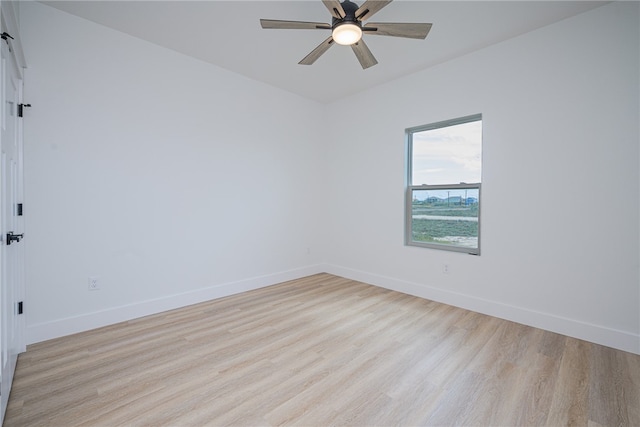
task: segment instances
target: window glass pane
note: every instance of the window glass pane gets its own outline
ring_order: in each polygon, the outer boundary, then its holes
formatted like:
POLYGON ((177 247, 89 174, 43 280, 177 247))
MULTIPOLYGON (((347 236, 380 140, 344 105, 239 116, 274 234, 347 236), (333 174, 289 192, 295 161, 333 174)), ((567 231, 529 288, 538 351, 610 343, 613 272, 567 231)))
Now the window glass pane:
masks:
POLYGON ((478 248, 478 243, 479 188, 471 189, 412 190, 412 204, 411 239, 415 242, 443 244, 468 248, 478 248))
POLYGON ((422 185, 451 184, 463 182, 468 183, 481 183, 482 120, 412 133, 412 169, 411 185, 422 185))

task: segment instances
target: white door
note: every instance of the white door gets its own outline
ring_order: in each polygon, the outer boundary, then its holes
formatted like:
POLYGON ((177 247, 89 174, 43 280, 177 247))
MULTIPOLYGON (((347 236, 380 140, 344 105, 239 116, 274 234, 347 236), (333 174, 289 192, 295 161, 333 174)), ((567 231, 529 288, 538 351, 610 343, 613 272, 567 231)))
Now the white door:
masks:
POLYGON ((23 232, 22 205, 18 205, 22 197, 22 140, 21 123, 18 117, 18 110, 22 94, 22 83, 14 56, 7 41, 0 40, 1 47, 0 134, 0 235, 1 239, 0 250, 0 365, 1 419, 4 419, 18 354, 24 350, 22 304, 24 274, 23 270, 24 244, 20 242, 23 232))

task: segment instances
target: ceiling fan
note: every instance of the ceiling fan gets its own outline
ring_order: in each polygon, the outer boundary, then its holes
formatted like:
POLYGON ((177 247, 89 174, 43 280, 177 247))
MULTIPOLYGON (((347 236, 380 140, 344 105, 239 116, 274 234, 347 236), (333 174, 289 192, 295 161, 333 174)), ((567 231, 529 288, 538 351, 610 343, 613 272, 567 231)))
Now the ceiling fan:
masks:
POLYGON ((321 0, 332 15, 332 24, 312 22, 263 19, 259 20, 263 29, 314 29, 331 30, 332 34, 298 63, 304 65, 311 65, 335 43, 342 45, 350 45, 361 65, 364 70, 378 63, 362 38, 362 34, 389 36, 418 39, 425 39, 433 25, 429 23, 375 23, 371 22, 363 23, 393 0, 367 0, 360 6, 348 0, 341 1, 335 0, 321 0))

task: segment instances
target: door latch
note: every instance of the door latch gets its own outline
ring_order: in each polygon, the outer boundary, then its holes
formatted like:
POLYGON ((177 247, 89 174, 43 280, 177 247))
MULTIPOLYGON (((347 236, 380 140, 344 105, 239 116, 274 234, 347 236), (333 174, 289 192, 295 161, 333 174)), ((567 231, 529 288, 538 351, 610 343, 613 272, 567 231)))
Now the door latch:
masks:
POLYGON ((10 232, 6 234, 6 245, 10 245, 13 242, 20 242, 20 240, 24 237, 24 233, 20 234, 15 234, 12 232, 10 232))

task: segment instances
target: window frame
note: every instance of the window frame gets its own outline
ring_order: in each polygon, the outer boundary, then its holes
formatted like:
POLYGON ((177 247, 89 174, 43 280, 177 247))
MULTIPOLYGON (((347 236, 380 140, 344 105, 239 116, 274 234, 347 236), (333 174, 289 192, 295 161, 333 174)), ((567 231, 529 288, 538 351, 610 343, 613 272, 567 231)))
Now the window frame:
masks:
MULTIPOLYGON (((482 183, 438 184, 431 185, 425 184, 413 185, 412 181, 413 177, 413 134, 430 130, 438 129, 477 121, 482 121, 482 114, 475 114, 467 116, 409 128, 405 129, 405 149, 406 153, 405 160, 406 164, 405 189, 405 245, 465 253, 473 255, 480 255, 481 241, 481 209, 482 201, 481 191, 482 183), (449 189, 455 190, 466 189, 478 189, 478 234, 477 247, 473 248, 453 245, 444 243, 433 243, 421 242, 413 240, 413 192, 417 190, 446 190, 449 189)), ((483 143, 481 134, 481 144, 483 143)))

